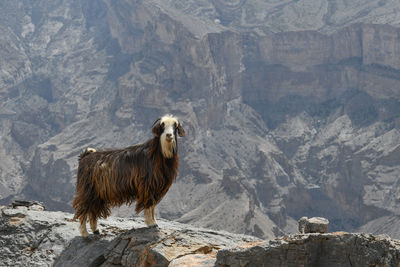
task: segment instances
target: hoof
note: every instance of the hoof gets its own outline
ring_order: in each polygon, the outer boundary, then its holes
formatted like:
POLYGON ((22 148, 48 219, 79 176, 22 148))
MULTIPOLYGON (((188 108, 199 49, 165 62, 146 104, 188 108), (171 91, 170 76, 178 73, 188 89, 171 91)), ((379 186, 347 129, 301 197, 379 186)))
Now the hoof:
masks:
POLYGON ((100 234, 99 230, 95 230, 93 233, 93 234, 98 235, 100 234))
POLYGON ((89 234, 83 234, 82 232, 81 236, 82 238, 87 239, 89 238, 89 234))
POLYGON ((159 229, 158 224, 151 224, 153 225, 149 225, 148 228, 154 228, 158 229, 158 227, 159 229))
POLYGON ((81 235, 83 238, 87 238, 89 235, 87 231, 81 231, 81 235))

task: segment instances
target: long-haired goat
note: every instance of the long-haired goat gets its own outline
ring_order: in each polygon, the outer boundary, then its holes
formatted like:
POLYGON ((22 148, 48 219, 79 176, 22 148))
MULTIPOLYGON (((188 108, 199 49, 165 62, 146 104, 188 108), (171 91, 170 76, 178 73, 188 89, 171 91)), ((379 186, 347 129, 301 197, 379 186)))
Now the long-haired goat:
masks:
POLYGON ((136 200, 136 214, 144 209, 145 221, 148 226, 156 225, 156 220, 154 214, 154 208, 166 194, 177 175, 178 163, 177 132, 182 138, 186 133, 177 119, 169 114, 158 119, 152 126, 153 138, 144 143, 121 149, 98 151, 94 149, 86 149, 79 157, 76 192, 73 202, 73 206, 75 210, 75 219, 80 219, 80 231, 82 236, 88 236, 86 224, 88 218, 93 233, 98 234, 97 225, 98 217, 107 218, 111 213, 110 207, 119 206, 125 203, 130 204, 136 200))

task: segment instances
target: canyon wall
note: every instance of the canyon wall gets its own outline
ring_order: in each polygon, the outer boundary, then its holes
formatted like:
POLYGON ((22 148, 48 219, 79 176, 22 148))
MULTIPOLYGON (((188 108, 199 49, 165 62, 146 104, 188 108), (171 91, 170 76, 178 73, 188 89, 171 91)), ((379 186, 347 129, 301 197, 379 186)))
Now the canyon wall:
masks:
MULTIPOLYGON (((249 30, 211 21, 200 15, 193 16, 177 8, 171 8, 155 1, 101 1, 94 3, 58 0, 34 2, 8 1, 0 6, 1 55, 0 68, 0 196, 4 205, 16 197, 43 201, 49 209, 71 211, 78 155, 86 147, 104 148, 128 146, 151 138, 151 126, 156 118, 166 113, 172 113, 181 119, 188 136, 179 139, 180 155, 180 170, 178 179, 157 209, 158 215, 164 218, 206 227, 268 238, 295 231, 295 222, 302 216, 324 216, 331 221, 332 230, 351 230, 398 213, 399 139, 400 114, 399 29, 392 26, 357 23, 330 32, 312 29, 284 32, 249 30)), ((114 213, 123 216, 130 216, 134 213, 130 207, 122 207, 114 213)))

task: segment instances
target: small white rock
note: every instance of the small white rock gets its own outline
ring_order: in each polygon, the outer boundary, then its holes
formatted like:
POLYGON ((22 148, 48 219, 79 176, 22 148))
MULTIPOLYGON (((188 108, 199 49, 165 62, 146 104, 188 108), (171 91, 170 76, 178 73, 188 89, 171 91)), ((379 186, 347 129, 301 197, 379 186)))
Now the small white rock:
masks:
POLYGON ((45 210, 43 206, 42 205, 34 204, 30 206, 29 209, 30 210, 37 211, 41 211, 45 210))

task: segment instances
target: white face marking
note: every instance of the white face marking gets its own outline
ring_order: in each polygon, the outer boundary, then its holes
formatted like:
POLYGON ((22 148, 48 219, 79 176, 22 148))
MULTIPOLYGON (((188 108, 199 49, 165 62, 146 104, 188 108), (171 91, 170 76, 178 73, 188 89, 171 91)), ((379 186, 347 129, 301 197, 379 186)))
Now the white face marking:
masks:
POLYGON ((160 138, 161 142, 162 152, 165 158, 171 158, 173 157, 176 146, 174 133, 175 131, 175 127, 178 123, 178 120, 174 117, 170 115, 165 115, 167 116, 162 117, 160 123, 165 126, 164 127, 163 133, 162 133, 160 138))

